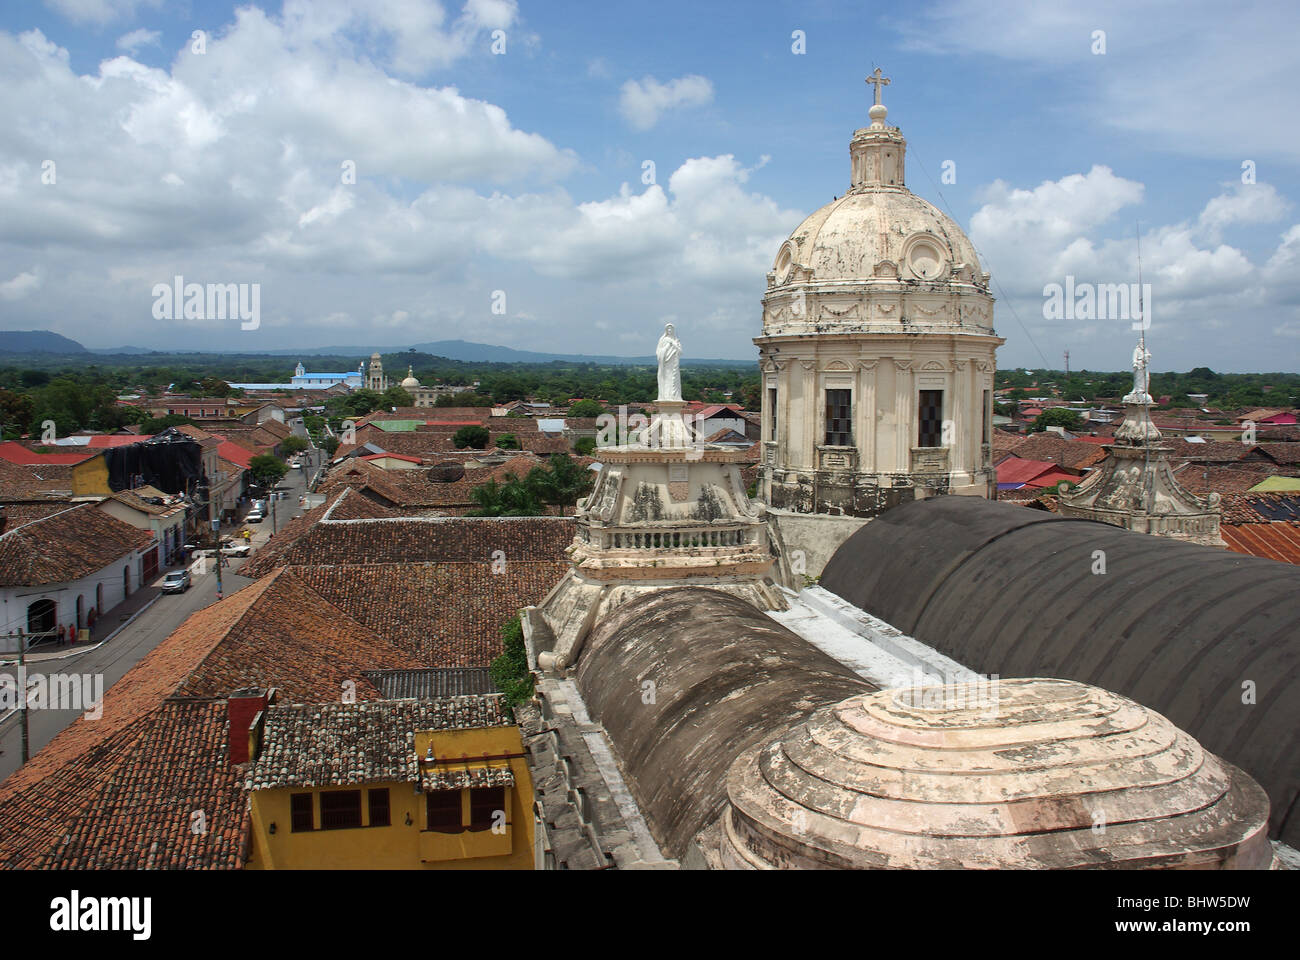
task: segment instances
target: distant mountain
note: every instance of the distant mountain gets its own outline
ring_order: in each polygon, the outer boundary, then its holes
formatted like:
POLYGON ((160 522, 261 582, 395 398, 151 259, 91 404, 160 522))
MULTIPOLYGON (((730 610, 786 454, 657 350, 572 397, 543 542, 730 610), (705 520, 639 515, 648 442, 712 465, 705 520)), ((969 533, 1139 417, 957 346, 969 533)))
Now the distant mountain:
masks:
POLYGON ((32 331, 0 331, 0 353, 25 354, 42 353, 65 354, 83 354, 88 352, 81 343, 47 330, 34 330, 32 331))
MULTIPOLYGON (((644 365, 657 363, 653 356, 637 357, 536 352, 466 341, 457 339, 420 343, 401 346, 379 347, 368 345, 305 347, 259 351, 263 355, 292 357, 325 356, 339 357, 354 356, 366 357, 377 350, 386 355, 411 351, 429 354, 460 362, 515 363, 546 363, 555 361, 612 364, 644 365)), ((683 364, 734 365, 752 365, 753 361, 730 359, 707 359, 685 358, 683 364)))
POLYGON ((157 351, 157 348, 131 345, 125 345, 120 347, 108 348, 91 348, 90 352, 98 354, 113 355, 127 355, 146 354, 157 351))

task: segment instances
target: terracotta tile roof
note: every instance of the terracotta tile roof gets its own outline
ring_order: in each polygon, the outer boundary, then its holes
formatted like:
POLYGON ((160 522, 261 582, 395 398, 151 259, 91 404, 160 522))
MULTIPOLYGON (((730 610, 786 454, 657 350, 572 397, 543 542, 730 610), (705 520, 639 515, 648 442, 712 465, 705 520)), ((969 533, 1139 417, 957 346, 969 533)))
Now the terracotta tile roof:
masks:
POLYGON ((1022 459, 1046 461, 1073 470, 1082 470, 1093 466, 1105 459, 1107 453, 1105 449, 1095 444, 1068 440, 1050 433, 1031 434, 1020 444, 1013 448, 1014 455, 1022 459))
POLYGON ((1184 488, 1193 493, 1202 494, 1216 492, 1222 495, 1245 492, 1270 474, 1272 466, 1264 463, 1241 463, 1230 466, 1220 465, 1210 466, 1189 462, 1172 464, 1173 475, 1184 488))
POLYGON ((572 518, 550 517, 488 518, 434 517, 401 517, 388 519, 317 522, 284 555, 285 562, 293 565, 322 564, 450 562, 490 563, 494 551, 503 551, 508 561, 563 561, 566 548, 572 543, 575 527, 572 518))
POLYGON ((378 692, 362 674, 363 669, 412 667, 418 664, 309 590, 292 571, 280 571, 194 614, 106 692, 100 719, 78 718, 0 786, 0 866, 35 868, 235 868, 242 864, 248 824, 243 783, 247 769, 228 764, 227 696, 242 687, 275 685, 288 697, 338 699, 344 681, 354 681, 359 702, 377 699, 378 692), (203 810, 208 831, 202 835, 191 830, 194 810, 203 810))
POLYGON ((331 493, 345 486, 372 493, 391 506, 405 508, 441 509, 447 507, 473 507, 470 491, 492 479, 503 480, 506 474, 512 473, 521 478, 534 467, 546 465, 547 460, 534 456, 517 454, 500 464, 467 467, 463 479, 450 482, 431 481, 427 469, 386 470, 363 458, 358 458, 333 470, 320 485, 319 492, 331 493))
POLYGON ((337 700, 345 682, 355 682, 357 699, 375 699, 379 694, 362 675, 363 670, 381 668, 412 668, 424 665, 311 590, 295 571, 282 569, 257 582, 264 588, 245 614, 225 628, 218 641, 176 689, 178 697, 225 697, 235 690, 248 687, 276 687, 284 695, 299 700, 337 700))
POLYGON ((505 715, 503 694, 422 700, 404 699, 368 702, 272 706, 267 709, 260 754, 249 770, 245 789, 333 786, 386 782, 416 782, 420 780, 420 760, 415 751, 416 731, 484 728, 514 723, 505 715))
POLYGON ((67 509, 71 506, 70 502, 62 500, 14 501, 0 498, 0 506, 3 506, 6 522, 0 531, 12 529, 18 526, 47 517, 67 509))
MULTIPOLYGON (((351 563, 296 567, 295 571, 314 591, 415 658, 421 666, 456 667, 486 666, 502 652, 501 626, 519 607, 539 603, 569 570, 567 561, 515 559, 519 548, 507 546, 505 571, 494 574, 489 552, 472 561, 365 563, 363 552, 351 563)), ((451 524, 483 524, 495 521, 451 519, 451 524)), ((557 520, 549 522, 572 529, 571 524, 557 520)))
POLYGON ((11 500, 38 500, 49 499, 66 500, 71 496, 72 467, 64 465, 19 465, 0 459, 0 501, 11 500))
POLYGON ((1274 462, 1278 464, 1296 465, 1300 463, 1300 443, 1288 442, 1284 443, 1262 443, 1255 446, 1254 450, 1261 451, 1274 462))
POLYGON ((13 587, 73 582, 101 570, 135 551, 145 549, 155 538, 150 531, 131 526, 107 514, 92 503, 82 503, 19 526, 9 526, 0 537, 0 586, 13 587))
POLYGON ((1170 459, 1206 463, 1230 463, 1238 461, 1247 453, 1250 448, 1238 442, 1208 441, 1201 443, 1189 442, 1183 437, 1161 438, 1161 445, 1170 448, 1170 459))
POLYGON ((433 419, 464 420, 468 422, 485 422, 491 418, 491 407, 398 407, 395 412, 391 410, 376 411, 357 421, 358 426, 377 420, 408 419, 433 419))
POLYGON ((145 499, 150 496, 138 490, 123 490, 112 494, 110 498, 151 516, 171 516, 177 513, 186 511, 187 507, 184 502, 170 503, 166 502, 159 504, 150 502, 150 499, 171 499, 166 495, 145 499))
MULTIPOLYGON (((227 718, 225 701, 164 701, 125 727, 119 727, 87 749, 67 756, 68 743, 52 742, 0 788, 0 867, 31 869, 231 869, 240 866, 247 827, 241 769, 226 764, 227 718), (47 755, 63 761, 34 784, 25 776, 20 789, 14 780, 47 755), (205 832, 194 831, 194 812, 202 811, 205 832)), ((78 719, 72 726, 96 727, 99 723, 78 719)))
MULTIPOLYGON (((430 428, 398 433, 358 430, 355 444, 339 446, 334 459, 345 457, 367 444, 389 453, 417 457, 426 460, 440 460, 451 454, 459 453, 454 443, 455 429, 430 428)), ((522 452, 542 454, 571 452, 572 444, 563 435, 539 433, 536 429, 498 428, 489 429, 489 449, 497 445, 503 436, 512 435, 519 441, 522 452)), ((480 455, 486 451, 470 451, 471 456, 476 453, 480 455)))

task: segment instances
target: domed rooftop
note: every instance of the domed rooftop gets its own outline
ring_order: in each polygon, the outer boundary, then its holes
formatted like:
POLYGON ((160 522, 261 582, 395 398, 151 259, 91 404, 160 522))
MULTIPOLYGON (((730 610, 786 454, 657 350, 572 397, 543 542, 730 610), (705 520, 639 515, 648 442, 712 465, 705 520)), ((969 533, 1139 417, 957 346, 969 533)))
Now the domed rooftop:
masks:
POLYGON ((870 126, 856 130, 850 142, 851 174, 849 190, 807 217, 778 248, 764 298, 764 336, 784 336, 831 332, 856 333, 930 332, 994 336, 989 276, 983 269, 973 243, 953 220, 929 202, 911 192, 905 185, 906 142, 898 128, 886 125, 887 108, 880 102, 880 87, 889 81, 877 74, 867 81, 876 85, 876 103, 869 109, 870 126))
POLYGON ((408 366, 408 372, 407 377, 402 380, 401 387, 405 389, 411 389, 418 388, 420 384, 419 380, 413 376, 412 367, 408 366))
POLYGON ((897 188, 864 189, 846 194, 809 215, 791 234, 778 253, 773 269, 778 285, 794 279, 798 265, 808 269, 815 281, 869 279, 880 275, 893 276, 893 268, 876 268, 886 262, 893 264, 901 278, 940 282, 969 267, 969 278, 979 277, 981 270, 975 248, 958 225, 930 203, 901 186, 897 188))
POLYGON ((724 867, 967 869, 1104 867, 1145 868, 1268 868, 1274 856, 1267 836, 1268 798, 1245 773, 1215 757, 1162 716, 1117 694, 1069 680, 1021 679, 987 683, 890 690, 860 695, 817 711, 780 738, 741 754, 730 768, 720 853, 724 867))

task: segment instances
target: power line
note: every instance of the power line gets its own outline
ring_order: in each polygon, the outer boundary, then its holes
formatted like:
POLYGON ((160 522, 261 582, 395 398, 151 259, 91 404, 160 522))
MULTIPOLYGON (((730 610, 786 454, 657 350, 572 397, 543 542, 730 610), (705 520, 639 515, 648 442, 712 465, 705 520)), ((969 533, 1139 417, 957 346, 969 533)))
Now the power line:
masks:
MULTIPOLYGON (((992 282, 1005 306, 1009 309, 1018 325, 1042 360, 1044 370, 1053 370, 1042 350, 1019 317, 1014 305, 997 278, 997 273, 993 269, 990 259, 980 250, 968 233, 967 239, 988 270, 992 282)), ((934 181, 926 166, 919 156, 919 152, 913 147, 912 152, 916 155, 921 168, 934 188, 950 218, 956 223, 956 217, 938 185, 934 181)))

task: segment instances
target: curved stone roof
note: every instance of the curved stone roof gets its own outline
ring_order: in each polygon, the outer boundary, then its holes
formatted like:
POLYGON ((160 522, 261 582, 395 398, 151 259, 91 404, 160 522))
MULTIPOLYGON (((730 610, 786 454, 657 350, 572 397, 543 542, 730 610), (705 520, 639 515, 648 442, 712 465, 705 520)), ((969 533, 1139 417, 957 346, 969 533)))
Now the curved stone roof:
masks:
POLYGON ((1293 846, 1300 845, 1300 694, 1300 567, 973 498, 943 497, 901 505, 869 523, 843 543, 822 572, 821 586, 982 674, 1009 677, 1055 676, 1089 683, 1117 692, 1163 714, 1213 752, 1244 769, 1266 789, 1272 802, 1271 833, 1293 846))
MULTIPOLYGON (((794 261, 810 267, 814 281, 863 280, 875 277, 875 267, 880 261, 904 262, 905 247, 910 239, 922 234, 937 238, 946 249, 938 251, 949 264, 965 263, 978 275, 981 270, 975 248, 959 226, 932 204, 903 187, 880 187, 862 192, 850 193, 825 205, 805 219, 791 234, 788 242, 795 245, 794 261)), ((781 283, 782 253, 786 248, 784 243, 773 266, 781 283)))
POLYGON ((718 817, 726 801, 725 775, 735 757, 752 745, 790 727, 820 707, 873 688, 854 673, 742 600, 704 588, 677 588, 650 594, 623 606, 595 627, 576 668, 576 680, 592 716, 605 727, 616 749, 636 799, 666 856, 681 857, 695 834, 718 817))
POLYGON ((730 805, 723 823, 720 859, 728 867, 964 869, 1110 867, 1267 869, 1274 857, 1267 835, 1268 801, 1262 789, 1239 770, 1217 759, 1160 715, 1114 693, 1071 681, 1027 679, 871 693, 823 708, 783 736, 738 758, 728 776, 730 805))

